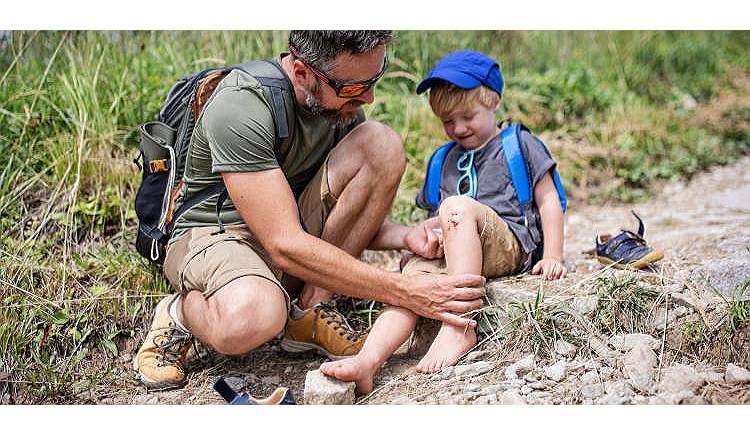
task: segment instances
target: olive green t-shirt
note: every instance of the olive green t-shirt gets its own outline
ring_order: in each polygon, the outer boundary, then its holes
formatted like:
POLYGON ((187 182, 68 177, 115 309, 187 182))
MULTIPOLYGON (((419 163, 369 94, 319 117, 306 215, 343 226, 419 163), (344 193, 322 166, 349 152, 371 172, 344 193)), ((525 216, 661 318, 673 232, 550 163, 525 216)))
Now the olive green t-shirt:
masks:
MULTIPOLYGON (((252 76, 240 70, 233 70, 220 82, 197 119, 186 158, 182 187, 175 202, 175 209, 197 192, 222 180, 221 172, 253 172, 281 168, 293 192, 300 192, 311 180, 339 139, 364 119, 363 110, 359 110, 357 120, 337 133, 334 125, 324 118, 313 114, 297 105, 294 97, 284 90, 284 98, 287 108, 290 138, 282 148, 282 155, 286 154, 283 164, 279 163, 274 152, 275 140, 275 129, 271 106, 262 89, 262 85, 252 76)), ((216 206, 217 195, 205 200, 180 216, 176 222, 170 243, 176 241, 191 228, 217 225, 216 206)), ((226 199, 221 210, 221 220, 224 225, 245 224, 230 199, 226 199)))

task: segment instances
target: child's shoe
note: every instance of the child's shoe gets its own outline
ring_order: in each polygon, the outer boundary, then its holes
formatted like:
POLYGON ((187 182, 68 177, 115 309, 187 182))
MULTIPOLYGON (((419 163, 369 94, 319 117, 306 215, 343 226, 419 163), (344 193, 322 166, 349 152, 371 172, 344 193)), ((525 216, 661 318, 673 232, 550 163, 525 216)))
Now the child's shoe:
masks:
POLYGON ((641 219, 635 212, 631 210, 632 213, 638 221, 639 225, 637 234, 623 228, 616 237, 609 234, 598 235, 595 240, 596 246, 596 257, 599 262, 605 264, 614 264, 614 267, 622 269, 640 269, 649 265, 663 258, 663 253, 648 246, 643 236, 644 232, 644 225, 641 219))
POLYGON ((278 387, 272 394, 265 398, 261 399, 256 398, 246 393, 238 393, 226 383, 222 376, 214 383, 214 389, 231 405, 295 405, 296 403, 292 395, 291 390, 285 387, 278 387))

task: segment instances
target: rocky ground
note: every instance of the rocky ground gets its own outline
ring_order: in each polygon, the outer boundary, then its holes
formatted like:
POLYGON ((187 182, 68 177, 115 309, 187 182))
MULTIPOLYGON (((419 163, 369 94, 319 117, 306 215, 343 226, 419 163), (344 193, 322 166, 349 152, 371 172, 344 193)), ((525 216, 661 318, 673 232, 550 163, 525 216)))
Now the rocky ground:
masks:
MULTIPOLYGON (((699 176, 687 184, 672 184, 651 200, 634 205, 588 206, 571 203, 566 216, 566 259, 571 273, 563 280, 543 284, 536 276, 524 275, 488 284, 488 296, 492 306, 483 314, 489 321, 486 338, 456 366, 428 376, 413 371, 434 329, 427 321, 413 340, 412 351, 391 358, 375 379, 375 390, 369 396, 357 398, 357 403, 488 404, 665 404, 750 403, 750 331, 747 325, 730 330, 733 300, 749 296, 741 287, 750 275, 750 157, 699 176), (635 209, 645 222, 647 241, 666 254, 653 270, 633 272, 604 268, 591 256, 595 234, 637 227, 628 210, 635 209), (534 304, 541 286, 544 299, 534 304)), ((109 394, 81 399, 94 403, 164 404, 169 403, 223 403, 210 385, 221 374, 234 386, 259 397, 269 394, 277 385, 288 385, 301 403, 306 373, 317 368, 325 359, 311 353, 292 355, 280 350, 276 340, 242 357, 223 357, 199 346, 190 359, 188 386, 172 392, 147 392, 132 376, 111 388, 109 394)), ((382 256, 367 254, 365 258, 391 269, 396 268, 397 254, 382 256)), ((128 342, 119 359, 123 369, 129 366, 134 343, 128 342)))

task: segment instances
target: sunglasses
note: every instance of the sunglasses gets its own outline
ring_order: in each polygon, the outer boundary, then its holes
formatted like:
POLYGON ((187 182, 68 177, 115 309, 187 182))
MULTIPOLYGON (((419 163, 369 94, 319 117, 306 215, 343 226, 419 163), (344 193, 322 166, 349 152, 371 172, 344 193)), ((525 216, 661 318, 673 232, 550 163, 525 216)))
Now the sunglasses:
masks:
POLYGON ((476 170, 473 164, 474 158, 474 150, 470 150, 464 152, 458 160, 456 164, 456 169, 463 174, 461 174, 456 183, 456 191, 458 195, 462 195, 469 196, 476 199, 477 179, 476 170), (466 186, 466 190, 462 192, 462 186, 466 186))
POLYGON ((299 55, 294 48, 290 46, 289 48, 292 54, 317 76, 328 84, 331 88, 335 90, 337 96, 343 98, 353 98, 362 95, 371 89, 374 85, 383 75, 387 66, 387 56, 385 56, 383 66, 381 70, 376 76, 369 80, 351 83, 338 81, 329 77, 325 74, 310 65, 303 59, 299 55))

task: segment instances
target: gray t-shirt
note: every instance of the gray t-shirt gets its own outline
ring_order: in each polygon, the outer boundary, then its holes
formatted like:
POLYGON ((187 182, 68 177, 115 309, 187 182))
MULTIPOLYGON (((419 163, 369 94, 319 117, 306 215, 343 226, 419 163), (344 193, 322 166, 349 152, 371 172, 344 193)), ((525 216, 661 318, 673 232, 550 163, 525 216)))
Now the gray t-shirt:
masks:
MULTIPOLYGON (((475 152, 474 160, 477 176, 477 185, 476 200, 492 208, 507 224, 520 243, 525 253, 530 254, 525 269, 540 259, 543 247, 541 222, 538 209, 533 200, 533 188, 543 175, 556 167, 555 161, 546 153, 540 140, 525 130, 521 130, 520 143, 527 165, 532 193, 531 217, 529 215, 529 226, 536 229, 532 232, 525 226, 519 203, 504 158, 499 134, 493 138, 483 147, 475 152)), ((456 167, 458 160, 465 150, 459 145, 454 145, 445 156, 440 183, 440 202, 450 196, 456 195, 456 183, 461 173, 456 167)), ((424 182, 416 198, 416 205, 429 212, 429 218, 437 215, 437 208, 430 207, 425 200, 425 187, 424 182)))

